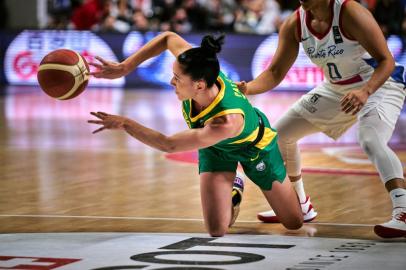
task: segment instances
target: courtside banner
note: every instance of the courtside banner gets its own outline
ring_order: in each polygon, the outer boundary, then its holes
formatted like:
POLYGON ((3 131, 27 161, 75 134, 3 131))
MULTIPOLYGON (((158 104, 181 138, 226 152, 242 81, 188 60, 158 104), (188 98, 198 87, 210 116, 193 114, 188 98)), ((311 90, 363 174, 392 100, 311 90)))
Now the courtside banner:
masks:
MULTIPOLYGON (((38 67, 43 57, 50 52, 57 49, 70 49, 79 53, 89 62, 94 62, 94 55, 99 55, 104 58, 114 61, 118 60, 116 56, 107 43, 102 38, 91 32, 87 31, 59 31, 55 30, 49 31, 40 31, 26 30, 17 34, 7 47, 4 54, 4 73, 6 82, 11 85, 38 85, 37 78, 38 67)), ((93 78, 88 84, 100 87, 106 86, 111 87, 119 87, 123 86, 125 82, 125 78, 120 78, 115 80, 99 79, 93 78)))
MULTIPOLYGON (((0 50, 0 80, 1 84, 16 85, 37 85, 36 74, 39 63, 46 54, 53 50, 64 48, 74 50, 80 53, 90 62, 94 62, 96 55, 112 61, 122 61, 160 33, 152 32, 143 33, 134 31, 126 34, 104 33, 96 33, 85 31, 26 30, 21 32, 12 33, 0 32, 1 45, 0 50)), ((256 35, 227 34, 225 43, 219 57, 222 71, 234 81, 249 80, 257 76, 269 66, 276 51, 278 40, 278 34, 273 34, 268 36, 256 35)), ((169 82, 172 76, 172 65, 175 58, 167 52, 146 61, 126 77, 114 80, 110 80, 91 78, 89 86, 105 87, 158 88, 172 88, 169 82)), ((306 91, 314 87, 324 80, 323 72, 309 61, 301 47, 297 59, 277 89, 282 90, 293 90, 306 91)), ((402 43, 399 37, 393 36, 388 39, 388 45, 396 61, 400 64, 406 65, 406 55, 403 51, 402 43)), ((194 46, 199 46, 204 33, 181 35, 194 46)))

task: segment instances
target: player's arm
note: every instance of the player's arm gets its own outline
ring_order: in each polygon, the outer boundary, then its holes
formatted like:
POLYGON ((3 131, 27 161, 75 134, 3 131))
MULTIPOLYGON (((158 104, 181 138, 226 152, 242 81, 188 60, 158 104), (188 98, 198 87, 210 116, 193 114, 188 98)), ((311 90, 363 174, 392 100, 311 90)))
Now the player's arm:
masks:
POLYGON ((92 133, 96 133, 106 129, 115 129, 124 130, 133 137, 145 144, 162 151, 167 152, 177 152, 191 150, 208 147, 217 143, 225 139, 237 136, 243 128, 244 124, 244 117, 240 114, 230 114, 215 118, 210 121, 202 128, 186 130, 175 134, 171 136, 167 136, 155 130, 146 127, 135 121, 125 117, 116 115, 112 115, 102 112, 90 113, 100 120, 90 120, 87 122, 94 124, 103 125, 92 133))
POLYGON ((167 49, 176 57, 180 54, 192 47, 191 45, 177 34, 173 32, 168 31, 160 34, 154 38, 146 44, 139 50, 127 58, 122 63, 127 74, 136 68, 140 64, 146 60, 158 55, 167 49))
POLYGON ((176 57, 183 52, 191 48, 191 45, 178 35, 176 33, 167 31, 156 36, 137 51, 120 63, 109 61, 97 56, 95 57, 102 64, 94 63, 89 63, 99 70, 89 73, 98 78, 104 78, 113 79, 125 76, 131 72, 143 62, 153 57, 158 55, 167 49, 176 57))
POLYGON ((246 88, 246 94, 259 94, 274 88, 281 82, 296 59, 299 51, 299 40, 297 28, 297 16, 295 11, 283 24, 280 31, 277 49, 271 63, 268 68, 264 71, 255 79, 247 83, 246 88))
POLYGON ((377 90, 389 77, 393 70, 395 65, 394 60, 389 50, 383 34, 379 26, 376 21, 368 10, 355 1, 348 1, 344 7, 342 20, 344 33, 351 38, 355 38, 377 62, 378 66, 375 68, 374 72, 369 80, 363 88, 369 96, 377 90))

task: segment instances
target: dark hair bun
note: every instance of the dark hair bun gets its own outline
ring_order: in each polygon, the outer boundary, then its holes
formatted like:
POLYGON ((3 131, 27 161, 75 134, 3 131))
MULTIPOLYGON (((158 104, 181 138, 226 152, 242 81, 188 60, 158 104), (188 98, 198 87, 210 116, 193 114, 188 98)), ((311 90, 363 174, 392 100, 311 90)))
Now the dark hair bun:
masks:
POLYGON ((219 37, 215 38, 215 37, 211 35, 207 35, 202 39, 201 46, 202 49, 211 53, 213 53, 215 54, 220 52, 221 50, 222 45, 224 42, 225 35, 223 34, 222 33, 219 37))

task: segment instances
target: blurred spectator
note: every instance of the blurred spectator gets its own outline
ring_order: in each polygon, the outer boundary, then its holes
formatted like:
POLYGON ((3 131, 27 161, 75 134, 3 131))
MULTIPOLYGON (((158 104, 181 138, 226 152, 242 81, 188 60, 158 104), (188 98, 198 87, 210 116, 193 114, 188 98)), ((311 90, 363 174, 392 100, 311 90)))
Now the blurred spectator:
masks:
POLYGON ((274 33, 277 29, 277 25, 279 22, 281 14, 279 4, 274 0, 242 0, 240 7, 236 12, 236 20, 234 26, 236 32, 250 33, 261 34, 269 34, 274 33))
POLYGON ((5 0, 0 0, 0 29, 5 29, 7 25, 8 15, 8 11, 5 2, 5 0))
POLYGON ((148 31, 150 28, 149 22, 147 18, 143 12, 141 11, 143 10, 135 10, 132 19, 133 17, 133 30, 144 31, 148 31))
POLYGON ((83 0, 48 0, 47 5, 49 17, 48 27, 55 29, 67 29, 69 25, 73 9, 81 5, 83 0))
POLYGON ((143 31, 154 30, 158 30, 157 28, 152 30, 149 17, 152 17, 153 12, 152 1, 148 0, 113 0, 113 4, 110 10, 110 14, 108 19, 108 23, 104 23, 104 30, 111 30, 120 32, 125 33, 131 30, 143 31))
POLYGON ((125 33, 131 30, 131 28, 133 17, 133 11, 127 0, 112 0, 108 16, 104 20, 102 30, 109 31, 115 31, 125 33))
POLYGON ((300 3, 299 1, 285 0, 277 0, 281 10, 281 14, 279 18, 275 23, 278 33, 279 31, 279 30, 284 20, 286 20, 294 11, 300 7, 300 3))
POLYGON ((175 0, 153 0, 153 16, 151 24, 151 28, 154 30, 159 30, 166 31, 170 29, 170 22, 171 18, 174 13, 175 9, 175 0))
POLYGON ((403 46, 403 51, 406 51, 406 0, 401 0, 401 2, 403 13, 403 18, 401 28, 401 35, 403 46))
POLYGON ((401 28, 402 30, 402 24, 404 17, 404 8, 400 0, 378 0, 373 14, 375 18, 382 30, 382 31, 387 39, 391 35, 401 35, 402 33, 401 28))
POLYGON ((171 30, 178 33, 187 33, 191 31, 192 27, 192 25, 189 20, 185 9, 181 7, 177 9, 176 8, 175 13, 171 19, 170 24, 170 30, 171 30))
POLYGON ((207 29, 208 22, 207 19, 207 10, 195 0, 183 0, 181 6, 185 11, 189 22, 190 22, 191 28, 189 31, 191 30, 196 31, 203 31, 207 29))
POLYGON ((236 8, 235 1, 219 0, 208 0, 206 5, 207 11, 207 24, 208 30, 217 31, 232 31, 235 18, 234 15, 236 8))
POLYGON ((132 9, 134 12, 139 10, 148 18, 152 17, 153 15, 153 0, 128 0, 130 4, 132 9))
POLYGON ((108 27, 111 23, 112 19, 108 17, 110 13, 111 5, 111 0, 86 0, 82 5, 74 9, 71 20, 75 29, 80 30, 98 30, 104 27, 103 24, 105 22, 108 27))

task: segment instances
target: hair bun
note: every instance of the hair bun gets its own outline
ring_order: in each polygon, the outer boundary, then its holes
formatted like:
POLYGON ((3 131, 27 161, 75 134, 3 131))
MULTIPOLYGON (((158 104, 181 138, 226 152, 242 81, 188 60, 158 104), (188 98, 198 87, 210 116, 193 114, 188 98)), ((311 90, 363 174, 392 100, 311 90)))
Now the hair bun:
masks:
POLYGON ((222 34, 216 38, 215 37, 211 35, 207 35, 202 39, 201 46, 202 49, 210 52, 215 54, 220 52, 221 50, 221 48, 224 42, 225 35, 223 34, 222 34))

